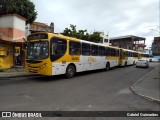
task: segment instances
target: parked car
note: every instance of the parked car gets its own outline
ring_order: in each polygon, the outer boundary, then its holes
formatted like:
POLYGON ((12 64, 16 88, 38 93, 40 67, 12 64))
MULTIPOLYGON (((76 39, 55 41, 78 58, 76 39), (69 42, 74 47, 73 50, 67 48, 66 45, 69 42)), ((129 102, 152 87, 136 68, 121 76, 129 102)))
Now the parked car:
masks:
POLYGON ((136 63, 136 67, 144 67, 148 68, 149 66, 149 61, 147 60, 138 60, 136 63))
POLYGON ((156 58, 149 58, 149 62, 158 62, 158 59, 156 58))

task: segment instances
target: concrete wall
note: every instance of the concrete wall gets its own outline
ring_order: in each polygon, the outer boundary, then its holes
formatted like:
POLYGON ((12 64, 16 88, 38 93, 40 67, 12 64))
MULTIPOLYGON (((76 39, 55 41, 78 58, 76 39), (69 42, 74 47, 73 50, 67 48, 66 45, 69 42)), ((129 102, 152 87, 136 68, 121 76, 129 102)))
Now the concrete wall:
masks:
POLYGON ((13 41, 14 40, 20 39, 25 37, 25 28, 26 20, 21 17, 20 17, 16 15, 4 15, 6 16, 1 16, 0 19, 0 34, 3 35, 8 36, 6 37, 11 37, 13 41))
POLYGON ((13 24, 13 28, 20 30, 25 32, 25 28, 26 24, 25 26, 26 22, 24 19, 23 19, 16 16, 13 16, 13 22, 14 20, 13 24))
POLYGON ((15 28, 20 30, 25 31, 25 25, 26 21, 23 19, 15 15, 4 15, 6 16, 1 16, 0 19, 0 27, 3 28, 15 28))
MULTIPOLYGON (((11 14, 13 15, 8 15, 0 16, 0 38, 2 41, 0 43, 0 69, 10 68, 14 66, 14 43, 12 41, 17 40, 24 38, 25 38, 25 29, 26 19, 16 14, 11 14), (7 41, 11 41, 12 42, 5 42, 7 41)), ((21 48, 22 44, 19 43, 18 42, 15 46, 19 45, 21 48)))
POLYGON ((160 42, 156 43, 152 43, 152 47, 153 55, 156 56, 160 56, 160 42))
POLYGON ((13 28, 14 24, 13 26, 14 22, 14 20, 13 16, 4 16, 0 17, 0 27, 3 28, 13 28))
POLYGON ((25 37, 25 35, 24 31, 14 28, 0 28, 0 34, 8 37, 12 39, 13 40, 15 40, 20 39, 25 37))

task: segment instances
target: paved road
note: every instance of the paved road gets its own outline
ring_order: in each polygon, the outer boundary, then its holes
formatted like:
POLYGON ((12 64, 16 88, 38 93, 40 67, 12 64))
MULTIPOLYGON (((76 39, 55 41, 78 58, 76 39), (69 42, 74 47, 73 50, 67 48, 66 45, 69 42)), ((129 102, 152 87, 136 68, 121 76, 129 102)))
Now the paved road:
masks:
POLYGON ((81 73, 75 77, 71 79, 65 79, 64 76, 44 77, 45 76, 35 77, 29 77, 11 78, 0 80, 0 111, 16 111, 21 110, 25 111, 25 110, 29 111, 33 110, 44 111, 52 111, 57 110, 70 111, 83 111, 87 110, 98 111, 141 111, 141 110, 150 111, 160 110, 160 104, 148 101, 134 94, 130 91, 129 87, 139 79, 153 69, 159 64, 152 62, 149 69, 141 68, 135 68, 135 66, 130 66, 123 68, 116 68, 112 70, 108 71, 102 71, 104 70, 81 73))

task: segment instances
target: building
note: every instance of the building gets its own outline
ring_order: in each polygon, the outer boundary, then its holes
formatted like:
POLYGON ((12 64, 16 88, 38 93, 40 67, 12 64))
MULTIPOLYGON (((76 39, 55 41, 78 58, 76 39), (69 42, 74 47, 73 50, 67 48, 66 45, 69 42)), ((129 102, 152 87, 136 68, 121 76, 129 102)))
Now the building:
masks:
POLYGON ((146 38, 145 40, 145 38, 131 35, 127 35, 127 36, 114 37, 110 38, 109 39, 112 46, 123 48, 137 51, 144 51, 146 46, 145 43, 146 38))
POLYGON ((153 56, 157 56, 158 58, 159 59, 160 59, 160 37, 154 37, 154 40, 152 44, 152 48, 153 56), (158 57, 158 56, 159 56, 159 57, 158 57))
POLYGON ((153 54, 151 49, 145 49, 144 52, 145 53, 149 54, 150 57, 153 57, 153 54))
POLYGON ((51 23, 49 27, 47 24, 38 22, 33 22, 29 27, 29 29, 30 33, 41 32, 50 32, 54 33, 54 23, 51 23))
POLYGON ((26 37, 30 34, 38 32, 49 32, 54 33, 54 23, 51 23, 49 27, 47 24, 39 22, 34 22, 30 25, 29 23, 25 28, 25 35, 26 37))
POLYGON ((0 16, 0 69, 6 68, 10 68, 15 66, 16 65, 23 65, 24 63, 24 51, 22 49, 22 43, 26 40, 25 37, 25 33, 26 19, 21 16, 17 14, 6 14, 8 15, 4 15, 0 16))
POLYGON ((103 39, 102 43, 105 45, 109 46, 110 45, 108 35, 106 35, 102 32, 100 35, 100 37, 104 38, 103 39))

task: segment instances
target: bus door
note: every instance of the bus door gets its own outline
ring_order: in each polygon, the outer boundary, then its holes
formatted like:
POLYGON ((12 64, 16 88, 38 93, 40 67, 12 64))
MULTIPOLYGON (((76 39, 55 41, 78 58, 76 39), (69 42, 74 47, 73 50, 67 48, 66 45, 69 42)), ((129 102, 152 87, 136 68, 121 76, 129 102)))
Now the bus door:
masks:
POLYGON ((66 39, 62 39, 54 37, 52 39, 51 37, 50 50, 50 59, 52 63, 52 73, 53 75, 60 74, 64 74, 66 70, 67 64, 65 63, 69 62, 66 60, 68 60, 67 58, 69 57, 65 57, 65 54, 67 50, 67 41, 66 39))

